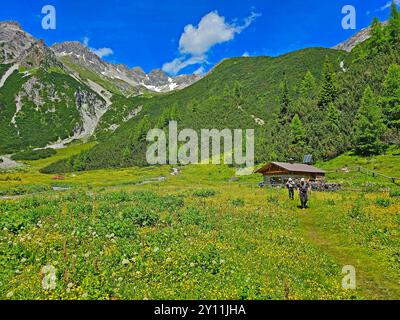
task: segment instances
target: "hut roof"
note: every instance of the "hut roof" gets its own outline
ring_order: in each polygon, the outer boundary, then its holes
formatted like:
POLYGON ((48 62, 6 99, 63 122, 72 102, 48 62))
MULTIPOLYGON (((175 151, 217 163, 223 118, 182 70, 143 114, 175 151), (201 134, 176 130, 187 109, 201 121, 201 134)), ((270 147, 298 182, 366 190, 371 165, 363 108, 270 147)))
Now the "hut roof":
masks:
POLYGON ((257 173, 263 173, 269 171, 267 170, 273 166, 276 166, 284 170, 292 172, 305 173, 309 173, 320 174, 324 175, 326 173, 323 170, 310 165, 304 164, 277 162, 272 162, 255 171, 257 173))

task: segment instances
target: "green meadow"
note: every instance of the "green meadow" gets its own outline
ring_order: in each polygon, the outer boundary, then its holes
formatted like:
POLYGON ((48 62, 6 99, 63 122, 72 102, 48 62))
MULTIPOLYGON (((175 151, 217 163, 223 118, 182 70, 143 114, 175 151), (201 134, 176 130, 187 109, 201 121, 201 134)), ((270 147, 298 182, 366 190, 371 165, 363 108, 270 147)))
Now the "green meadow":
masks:
POLYGON ((299 210, 298 194, 293 202, 288 200, 286 189, 259 188, 260 175, 252 175, 234 179, 235 169, 227 166, 199 165, 184 166, 178 175, 172 176, 172 166, 99 170, 70 173, 60 176, 39 173, 40 169, 51 163, 91 148, 93 144, 71 146, 46 159, 25 162, 20 168, 0 173, 0 298, 5 299, 296 299, 400 299, 400 187, 356 172, 347 172, 336 169, 359 165, 387 174, 398 175, 396 149, 376 158, 360 158, 347 154, 328 162, 317 164, 328 171, 328 180, 343 183, 345 190, 329 193, 311 192, 309 210, 299 210), (356 269, 356 290, 342 288, 342 268, 349 265, 356 269), (50 269, 54 274, 52 287, 46 287, 50 269))

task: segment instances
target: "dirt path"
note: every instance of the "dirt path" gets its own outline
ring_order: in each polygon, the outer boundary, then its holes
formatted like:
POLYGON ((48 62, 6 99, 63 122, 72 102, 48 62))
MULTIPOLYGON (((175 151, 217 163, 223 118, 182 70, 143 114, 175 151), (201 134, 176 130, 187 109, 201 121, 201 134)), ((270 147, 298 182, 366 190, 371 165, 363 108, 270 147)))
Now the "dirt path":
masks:
POLYGON ((316 213, 310 210, 301 216, 301 225, 307 239, 315 245, 321 248, 337 262, 340 266, 350 265, 354 266, 356 270, 357 292, 367 299, 392 299, 399 296, 399 284, 389 275, 382 274, 382 268, 379 267, 379 261, 374 260, 373 256, 369 255, 365 248, 355 245, 351 246, 341 243, 340 235, 335 236, 331 234, 325 235, 330 230, 324 230, 318 225, 316 213))

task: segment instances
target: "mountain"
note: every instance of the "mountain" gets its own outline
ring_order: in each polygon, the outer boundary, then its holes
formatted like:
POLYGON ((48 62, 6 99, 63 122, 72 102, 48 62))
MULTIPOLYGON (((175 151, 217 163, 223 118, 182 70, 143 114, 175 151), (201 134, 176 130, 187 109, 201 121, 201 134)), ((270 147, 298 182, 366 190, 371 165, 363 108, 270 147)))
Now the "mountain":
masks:
POLYGON ((70 71, 77 71, 82 77, 86 76, 98 81, 97 77, 101 77, 101 82, 108 83, 107 87, 113 92, 125 95, 140 94, 147 91, 160 92, 168 92, 177 89, 182 89, 197 81, 202 77, 195 75, 183 75, 176 77, 170 77, 161 70, 154 70, 147 74, 139 67, 130 69, 125 65, 117 65, 109 63, 101 59, 88 48, 79 42, 66 42, 58 44, 54 44, 51 48, 64 64, 72 69, 70 71))
POLYGON ((104 61, 79 42, 66 42, 49 47, 42 41, 25 32, 17 22, 0 22, 0 153, 8 153, 27 148, 39 148, 47 146, 58 147, 77 139, 88 139, 93 135, 101 118, 111 106, 115 110, 126 108, 124 104, 119 104, 122 100, 125 104, 129 103, 129 97, 145 94, 157 94, 185 88, 202 78, 195 75, 185 75, 170 77, 160 70, 155 70, 146 75, 140 67, 130 69, 123 65, 114 65, 104 61))
POLYGON ((65 67, 50 48, 41 40, 37 40, 22 30, 18 24, 13 22, 1 22, 0 28, 0 152, 11 152, 29 147, 44 147, 47 143, 71 137, 77 138, 91 135, 95 126, 107 107, 107 102, 87 85, 70 75, 65 67))
MULTIPOLYGON (((290 121, 295 113, 299 114, 313 132, 307 140, 311 143, 326 145, 306 151, 315 153, 317 157, 327 153, 335 154, 350 144, 351 124, 347 117, 354 114, 361 91, 346 89, 351 86, 364 85, 370 75, 363 76, 360 65, 352 65, 351 54, 341 50, 314 48, 297 51, 277 57, 256 57, 225 59, 203 78, 195 75, 168 76, 161 70, 154 70, 147 74, 140 67, 130 68, 124 65, 115 65, 102 60, 88 48, 79 42, 65 42, 48 47, 43 41, 35 39, 14 22, 0 22, 0 154, 9 153, 28 148, 58 147, 77 139, 96 139, 100 142, 94 149, 69 164, 82 169, 143 164, 143 132, 145 127, 165 125, 166 119, 178 118, 181 126, 198 130, 202 128, 255 128, 262 140, 257 151, 257 157, 262 160, 269 154, 289 155, 294 152, 293 146, 288 145, 290 129, 288 125, 281 133, 272 131, 282 126, 275 124, 283 101, 289 100, 291 104, 287 117, 290 121), (326 151, 331 142, 316 139, 316 131, 321 130, 316 119, 323 123, 325 110, 310 107, 318 104, 319 87, 324 77, 326 63, 332 66, 340 83, 338 109, 347 116, 342 129, 346 132, 339 148, 326 151), (318 87, 314 87, 311 102, 301 96, 306 74, 310 73, 318 87), (286 97, 282 97, 282 83, 290 88, 286 97), (277 142, 270 146, 265 142, 273 137, 277 142)), ((366 37, 362 34, 340 47, 345 49, 366 37)), ((382 75, 382 70, 371 70, 376 79, 382 75)), ((333 88, 337 84, 327 84, 333 88)))
MULTIPOLYGON (((319 48, 311 48, 283 55, 275 58, 269 57, 246 57, 226 59, 218 65, 205 77, 186 89, 162 95, 150 97, 135 97, 129 100, 129 108, 116 111, 111 107, 104 115, 99 124, 97 131, 99 142, 92 150, 70 160, 57 163, 43 172, 59 172, 73 170, 83 170, 110 167, 119 167, 145 164, 146 144, 143 139, 146 135, 148 129, 164 127, 169 120, 178 120, 179 129, 191 128, 197 131, 204 128, 215 129, 255 128, 257 136, 264 136, 267 140, 269 135, 266 131, 274 125, 274 114, 280 109, 281 85, 286 78, 290 87, 290 99, 295 100, 298 96, 299 86, 309 70, 314 75, 317 81, 321 81, 323 66, 326 61, 332 64, 337 72, 341 72, 340 63, 348 56, 345 52, 331 49, 319 48), (135 116, 122 122, 117 116, 128 118, 128 114, 134 110, 135 116), (110 129, 113 133, 103 134, 110 129)), ((258 155, 262 154, 263 150, 259 148, 256 151, 258 155)))
MULTIPOLYGON (((319 48, 311 48, 293 52, 277 57, 246 57, 226 59, 220 63, 205 77, 186 89, 168 94, 150 97, 136 97, 130 100, 122 111, 111 107, 103 116, 97 129, 98 144, 91 149, 69 159, 60 161, 41 170, 45 173, 63 172, 138 165, 147 165, 146 156, 147 147, 146 134, 150 128, 160 128, 168 133, 168 121, 178 121, 178 129, 191 128, 200 133, 200 129, 255 129, 255 163, 291 159, 300 162, 305 154, 312 154, 314 160, 330 159, 350 150, 354 150, 357 145, 356 137, 362 132, 358 126, 361 106, 367 101, 378 108, 386 101, 388 76, 395 96, 390 99, 397 100, 396 85, 400 60, 399 19, 397 14, 392 14, 392 19, 398 19, 391 25, 399 27, 396 33, 386 26, 372 37, 365 30, 340 47, 348 50, 355 44, 353 51, 319 48), (123 114, 125 121, 119 121, 117 114, 123 114)), ((376 114, 387 125, 385 129, 383 124, 380 136, 372 137, 370 131, 368 138, 384 146, 398 145, 400 140, 399 130, 395 127, 398 113, 395 107, 376 114)))

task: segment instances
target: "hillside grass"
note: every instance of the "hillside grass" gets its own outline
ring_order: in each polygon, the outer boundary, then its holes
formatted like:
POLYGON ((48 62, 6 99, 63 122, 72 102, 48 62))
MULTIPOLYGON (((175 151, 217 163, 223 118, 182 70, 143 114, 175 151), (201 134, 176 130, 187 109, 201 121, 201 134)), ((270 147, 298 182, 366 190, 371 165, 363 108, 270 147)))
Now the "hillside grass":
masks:
POLYGON ((352 186, 356 187, 364 185, 374 185, 385 186, 394 189, 400 189, 400 181, 396 181, 398 187, 385 177, 379 176, 374 177, 370 174, 359 173, 355 167, 361 166, 362 167, 389 177, 400 178, 400 148, 396 147, 390 147, 384 154, 371 157, 363 157, 355 155, 352 151, 331 160, 323 162, 318 162, 316 165, 326 170, 327 172, 327 176, 329 180, 339 182, 347 186, 352 186), (351 170, 348 173, 346 169, 351 170))

